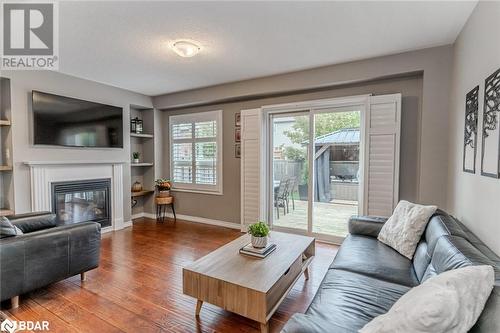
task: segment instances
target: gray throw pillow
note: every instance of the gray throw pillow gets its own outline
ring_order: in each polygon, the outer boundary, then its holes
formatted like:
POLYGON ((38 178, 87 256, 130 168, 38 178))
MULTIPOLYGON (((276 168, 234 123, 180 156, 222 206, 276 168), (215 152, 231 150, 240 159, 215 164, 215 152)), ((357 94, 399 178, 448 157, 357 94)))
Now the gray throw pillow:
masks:
POLYGON ((1 218, 0 216, 0 238, 10 237, 23 234, 23 232, 17 227, 12 224, 7 218, 2 216, 1 218))

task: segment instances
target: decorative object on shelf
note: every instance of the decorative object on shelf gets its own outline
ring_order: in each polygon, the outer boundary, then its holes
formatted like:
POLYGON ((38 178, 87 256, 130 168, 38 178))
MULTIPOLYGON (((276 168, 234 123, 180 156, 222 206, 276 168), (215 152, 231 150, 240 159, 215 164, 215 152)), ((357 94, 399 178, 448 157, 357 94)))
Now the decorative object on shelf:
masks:
POLYGON ((132 192, 138 192, 142 191, 143 187, 141 183, 138 181, 137 181, 133 183, 132 188, 132 192))
POLYGON ((158 197, 169 197, 170 195, 171 184, 169 179, 164 178, 160 178, 155 181, 155 186, 158 193, 158 197))
POLYGON ((235 127, 240 127, 241 125, 241 112, 240 114, 239 112, 235 114, 235 127))
POLYGON ((269 228, 266 223, 260 221, 257 223, 249 225, 248 230, 248 232, 251 236, 251 243, 253 247, 258 248, 264 248, 267 246, 268 240, 268 236, 270 231, 269 228))
POLYGON ((496 178, 500 178, 500 128, 499 124, 500 104, 500 68, 485 80, 484 96, 483 117, 482 155, 481 162, 481 175, 496 178))
POLYGON ((475 173, 475 167, 477 147, 477 136, 478 114, 478 98, 479 86, 477 86, 466 94, 465 118, 464 133, 463 162, 463 172, 475 173))
POLYGON ((235 144, 235 158, 241 158, 241 145, 242 144, 239 143, 235 144))
POLYGON ((134 152, 132 153, 133 159, 133 163, 139 163, 140 161, 140 153, 138 152, 134 152))
POLYGON ((132 118, 130 121, 131 123, 131 125, 130 129, 131 133, 136 133, 136 127, 137 121, 136 123, 136 118, 132 118))
POLYGON ((139 134, 143 133, 143 120, 136 117, 131 119, 131 133, 139 134))
POLYGON ((136 117, 136 133, 138 134, 142 134, 143 132, 143 120, 136 117))
POLYGON ((241 128, 235 128, 235 142, 239 143, 240 141, 241 143, 241 128))

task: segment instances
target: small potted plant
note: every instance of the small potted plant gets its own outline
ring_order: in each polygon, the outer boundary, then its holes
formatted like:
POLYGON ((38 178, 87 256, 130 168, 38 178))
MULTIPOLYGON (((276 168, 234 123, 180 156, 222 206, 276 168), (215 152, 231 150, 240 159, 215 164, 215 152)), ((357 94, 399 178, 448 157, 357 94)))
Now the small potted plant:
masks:
POLYGON ((258 248, 263 248, 267 246, 268 240, 268 236, 270 231, 269 228, 265 222, 260 221, 257 223, 253 224, 248 227, 248 232, 251 236, 251 242, 253 247, 258 248))
POLYGON ((161 197, 168 197, 170 194, 171 184, 169 179, 163 178, 156 179, 155 186, 158 192, 158 196, 161 197))
POLYGON ((138 152, 133 152, 132 155, 133 159, 133 163, 139 163, 140 153, 138 152))

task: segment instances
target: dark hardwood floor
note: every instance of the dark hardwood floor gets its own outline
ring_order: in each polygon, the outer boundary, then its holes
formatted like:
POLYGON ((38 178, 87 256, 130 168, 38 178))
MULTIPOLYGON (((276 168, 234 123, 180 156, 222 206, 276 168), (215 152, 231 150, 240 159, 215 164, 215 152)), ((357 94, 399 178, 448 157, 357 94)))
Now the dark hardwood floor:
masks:
MULTIPOLYGON (((259 324, 211 305, 204 303, 199 320, 194 319, 195 299, 182 294, 182 267, 241 235, 237 230, 181 221, 160 223, 147 219, 135 220, 133 227, 103 235, 100 267, 87 273, 87 281, 81 282, 78 275, 20 297, 20 308, 14 310, 2 309, 5 314, 15 320, 49 320, 51 332, 255 332, 259 332, 259 324)), ((306 282, 302 276, 270 321, 270 332, 278 332, 293 313, 306 310, 337 250, 336 246, 316 242, 316 256, 310 268, 310 279, 306 282)))

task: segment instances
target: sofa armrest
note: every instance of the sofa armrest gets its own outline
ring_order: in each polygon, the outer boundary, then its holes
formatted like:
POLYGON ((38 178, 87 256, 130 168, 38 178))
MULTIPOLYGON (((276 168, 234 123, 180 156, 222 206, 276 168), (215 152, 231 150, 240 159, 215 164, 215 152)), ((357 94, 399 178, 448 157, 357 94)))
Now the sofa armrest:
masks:
POLYGON ((366 216, 352 216, 348 222, 348 229, 350 234, 353 234, 369 236, 376 238, 385 222, 389 219, 384 217, 366 216))
POLYGON ((44 229, 56 227, 56 215, 50 212, 35 212, 33 213, 29 213, 13 215, 7 217, 11 223, 20 229, 24 233, 30 233, 44 229))

